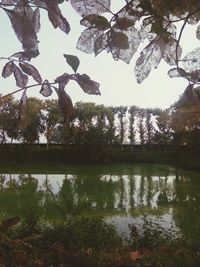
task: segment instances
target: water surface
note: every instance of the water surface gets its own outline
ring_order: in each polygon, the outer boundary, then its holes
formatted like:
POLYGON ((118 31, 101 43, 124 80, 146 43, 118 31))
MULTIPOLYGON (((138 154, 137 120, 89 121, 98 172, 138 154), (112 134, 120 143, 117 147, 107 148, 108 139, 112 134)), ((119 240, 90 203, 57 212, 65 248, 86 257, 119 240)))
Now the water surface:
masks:
POLYGON ((160 223, 166 228, 172 226, 178 229, 188 236, 192 234, 200 238, 200 174, 186 171, 169 166, 144 164, 130 165, 118 164, 120 165, 74 166, 67 166, 65 173, 60 173, 54 174, 48 173, 44 174, 32 174, 31 169, 29 173, 14 174, 2 173, 0 176, 0 219, 16 216, 23 216, 30 211, 39 214, 37 215, 47 221, 56 220, 61 220, 69 215, 96 215, 103 216, 105 220, 116 225, 119 232, 125 236, 128 236, 128 225, 134 223, 140 226, 146 218, 159 219, 160 223))

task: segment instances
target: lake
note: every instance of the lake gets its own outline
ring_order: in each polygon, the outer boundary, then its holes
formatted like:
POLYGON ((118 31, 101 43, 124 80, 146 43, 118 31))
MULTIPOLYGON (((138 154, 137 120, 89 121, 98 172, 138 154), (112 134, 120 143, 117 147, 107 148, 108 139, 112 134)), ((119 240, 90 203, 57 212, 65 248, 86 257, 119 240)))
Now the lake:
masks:
POLYGON ((66 171, 63 173, 59 173, 59 168, 55 174, 47 173, 33 173, 30 168, 30 173, 15 174, 1 173, 0 178, 0 219, 16 216, 24 217, 28 213, 34 213, 40 218, 49 222, 57 220, 61 220, 71 215, 95 215, 102 216, 106 221, 115 225, 119 233, 126 238, 129 236, 129 224, 133 223, 139 228, 147 218, 158 222, 165 228, 174 228, 179 230, 189 238, 191 235, 200 238, 200 174, 179 169, 171 166, 144 164, 118 164, 116 165, 78 165, 66 166, 66 171))

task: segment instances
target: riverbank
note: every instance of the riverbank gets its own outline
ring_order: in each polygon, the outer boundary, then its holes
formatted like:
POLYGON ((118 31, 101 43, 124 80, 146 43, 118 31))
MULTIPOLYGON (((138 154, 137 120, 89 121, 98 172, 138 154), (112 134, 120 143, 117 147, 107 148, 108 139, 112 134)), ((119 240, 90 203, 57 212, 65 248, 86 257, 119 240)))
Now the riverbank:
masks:
POLYGON ((142 146, 138 145, 132 146, 128 145, 108 147, 100 147, 89 145, 82 145, 76 146, 72 145, 68 146, 58 145, 51 145, 48 150, 45 145, 41 145, 33 144, 35 145, 10 144, 0 145, 0 166, 1 170, 8 166, 12 165, 14 169, 21 165, 35 165, 37 169, 44 169, 45 164, 50 167, 55 165, 60 167, 62 171, 64 164, 99 164, 128 163, 144 163, 165 164, 169 164, 177 167, 181 167, 189 170, 200 171, 200 149, 183 146, 159 145, 146 145, 142 146))
POLYGON ((131 237, 129 241, 124 243, 121 237, 119 237, 112 225, 106 224, 100 217, 78 217, 66 218, 63 223, 49 226, 42 225, 33 213, 32 216, 27 218, 20 223, 20 218, 16 217, 6 220, 1 223, 0 243, 0 265, 6 267, 17 266, 26 267, 30 266, 37 267, 57 266, 78 267, 140 267, 144 266, 153 267, 157 266, 162 267, 166 266, 177 267, 197 267, 200 265, 199 242, 190 244, 190 240, 185 239, 172 229, 167 231, 148 220, 140 231, 133 225, 130 226, 131 237))

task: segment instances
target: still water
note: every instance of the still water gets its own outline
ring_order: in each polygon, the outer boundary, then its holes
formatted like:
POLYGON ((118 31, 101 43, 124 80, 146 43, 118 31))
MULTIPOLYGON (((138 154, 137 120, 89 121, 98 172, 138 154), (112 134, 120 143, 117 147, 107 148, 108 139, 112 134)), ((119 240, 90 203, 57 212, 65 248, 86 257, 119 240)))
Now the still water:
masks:
POLYGON ((103 216, 107 222, 113 223, 119 232, 126 237, 128 234, 128 225, 133 223, 139 226, 147 218, 158 220, 165 228, 174 227, 189 235, 192 233, 200 237, 200 174, 186 171, 169 166, 144 164, 130 165, 118 164, 120 165, 74 166, 67 166, 65 173, 49 174, 51 173, 33 174, 30 169, 30 174, 12 174, 2 173, 0 176, 0 219, 16 216, 23 216, 30 211, 35 213, 41 218, 47 221, 60 220, 69 215, 96 215, 103 216))

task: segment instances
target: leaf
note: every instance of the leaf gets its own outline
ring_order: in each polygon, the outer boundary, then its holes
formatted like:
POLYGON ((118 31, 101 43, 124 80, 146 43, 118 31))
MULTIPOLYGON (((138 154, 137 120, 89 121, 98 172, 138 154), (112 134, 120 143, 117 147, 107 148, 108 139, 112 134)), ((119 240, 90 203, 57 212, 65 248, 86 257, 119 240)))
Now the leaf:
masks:
POLYGON ((108 33, 103 34, 96 39, 94 43, 94 51, 96 57, 100 52, 101 52, 107 48, 109 47, 109 40, 110 32, 106 32, 108 33))
POLYGON ((74 71, 76 73, 77 70, 79 66, 80 62, 79 58, 77 56, 66 54, 64 54, 64 58, 65 57, 67 62, 74 71))
POLYGON ((91 80, 89 76, 85 74, 79 75, 81 74, 76 74, 72 76, 74 77, 74 79, 79 85, 83 90, 85 93, 95 95, 101 95, 99 89, 99 85, 100 87, 99 83, 95 82, 96 81, 91 80))
POLYGON ((138 83, 141 83, 149 74, 151 72, 152 68, 157 68, 160 62, 164 52, 164 49, 165 45, 162 39, 159 39, 159 37, 157 37, 152 41, 144 48, 140 54, 139 58, 137 59, 134 71, 135 71, 136 78, 138 83))
POLYGON ((126 30, 131 27, 134 26, 135 22, 134 20, 124 17, 122 18, 117 18, 116 23, 114 26, 115 27, 120 28, 118 29, 126 30))
POLYGON ((23 72, 33 77, 34 80, 40 84, 41 82, 42 84, 42 79, 37 69, 32 65, 28 63, 24 62, 23 63, 19 63, 19 65, 23 72))
POLYGON ((103 31, 99 31, 98 29, 94 28, 89 28, 85 30, 81 33, 81 35, 78 40, 76 48, 84 52, 89 54, 94 52, 94 44, 97 39, 103 34, 103 31))
POLYGON ((74 75, 70 75, 66 73, 64 73, 64 74, 56 78, 55 81, 57 83, 59 83, 59 88, 60 90, 64 90, 65 86, 66 86, 70 79, 74 79, 71 77, 74 75))
POLYGON ((40 22, 40 12, 39 8, 36 8, 33 13, 32 22, 34 26, 35 32, 38 33, 40 29, 40 25, 41 27, 40 22))
POLYGON ((63 114, 65 121, 66 119, 71 117, 74 111, 72 101, 70 97, 64 90, 58 89, 56 90, 58 97, 58 103, 63 114))
POLYGON ((72 6, 76 11, 78 13, 83 17, 90 14, 101 14, 109 11, 110 9, 110 5, 111 1, 109 0, 103 0, 99 1, 93 0, 70 0, 72 6))
POLYGON ((37 50, 33 51, 35 50, 28 50, 24 51, 15 53, 9 57, 15 57, 19 58, 20 61, 30 61, 32 57, 33 58, 34 58, 38 56, 39 55, 39 51, 37 50))
POLYGON ((198 70, 200 70, 200 47, 197 47, 197 48, 187 54, 186 55, 182 60, 183 62, 183 68, 184 68, 186 72, 192 72, 198 70))
POLYGON ((15 64, 13 64, 13 68, 14 76, 16 81, 16 85, 21 88, 25 88, 27 86, 28 80, 28 76, 21 71, 15 64))
MULTIPOLYGON (((170 37, 168 41, 165 46, 165 50, 163 56, 163 60, 164 58, 165 62, 171 66, 176 64, 176 52, 177 40, 173 39, 175 38, 170 37)), ((177 52, 177 56, 178 56, 177 60, 179 60, 181 56, 182 52, 182 49, 180 45, 178 45, 177 52)))
POLYGON ((174 69, 170 69, 168 72, 169 77, 172 78, 180 77, 187 76, 187 73, 181 68, 179 68, 179 70, 176 68, 172 68, 174 69))
POLYGON ((2 77, 5 78, 9 77, 13 72, 14 67, 13 66, 13 62, 11 61, 7 63, 6 63, 4 67, 3 68, 2 73, 2 77))
POLYGON ((116 47, 111 48, 111 52, 113 56, 114 59, 117 60, 121 59, 122 60, 126 63, 129 64, 133 56, 137 50, 141 41, 141 38, 139 32, 133 27, 125 31, 123 31, 126 35, 128 38, 129 48, 127 49, 120 49, 116 47))
POLYGON ((120 49, 128 49, 129 47, 129 43, 128 38, 126 34, 121 32, 112 31, 111 34, 111 43, 109 45, 113 46, 111 47, 116 47, 120 49))
POLYGON ((45 80, 42 85, 39 93, 43 95, 45 97, 47 97, 51 95, 52 93, 51 85, 50 84, 48 80, 45 80))
POLYGON ((199 41, 200 39, 200 25, 198 25, 196 31, 196 37, 199 41))
POLYGON ((109 28, 110 26, 110 24, 106 18, 102 16, 94 14, 90 14, 86 16, 80 21, 81 25, 88 27, 94 27, 98 29, 98 30, 102 30, 103 31, 109 28))
POLYGON ((34 13, 32 9, 29 5, 25 6, 15 6, 15 8, 11 10, 5 9, 4 9, 7 14, 9 17, 13 28, 18 39, 22 44, 25 50, 29 50, 38 51, 38 42, 36 32, 36 24, 34 20, 33 22, 33 17, 34 13))

